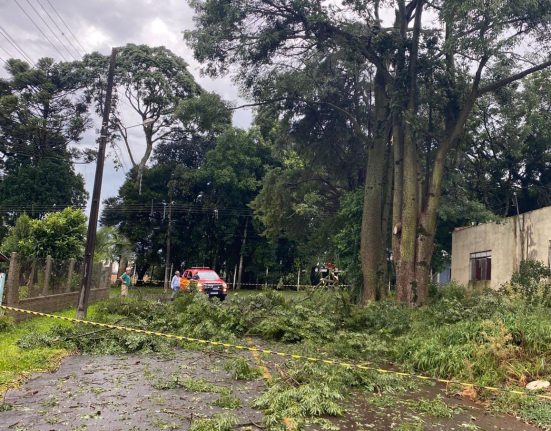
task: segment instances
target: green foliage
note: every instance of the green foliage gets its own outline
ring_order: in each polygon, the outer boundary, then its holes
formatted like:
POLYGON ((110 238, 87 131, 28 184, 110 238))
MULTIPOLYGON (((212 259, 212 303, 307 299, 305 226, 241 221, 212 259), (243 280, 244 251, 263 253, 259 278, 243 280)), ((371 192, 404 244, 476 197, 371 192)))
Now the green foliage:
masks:
POLYGON ((94 254, 94 261, 104 261, 108 260, 113 261, 118 260, 120 256, 124 255, 127 256, 131 253, 132 248, 130 242, 119 232, 117 228, 110 226, 103 226, 98 229, 96 239, 94 254))
POLYGON ((512 394, 500 394, 491 406, 491 410, 515 415, 530 423, 536 423, 544 429, 549 429, 551 426, 551 406, 549 402, 537 398, 520 396, 512 394))
POLYGON ((0 315, 0 332, 6 332, 12 330, 14 327, 15 322, 13 318, 13 317, 5 315, 0 315))
MULTIPOLYGON (((306 296, 284 296, 280 292, 268 291, 245 295, 235 294, 226 304, 211 300, 200 294, 183 295, 171 303, 110 300, 95 306, 95 320, 202 338, 233 342, 246 335, 256 335, 270 341, 283 341, 277 348, 308 356, 341 358, 356 363, 371 361, 384 364, 393 363, 398 368, 420 373, 492 386, 508 384, 524 385, 529 380, 551 378, 551 371, 548 366, 551 341, 551 319, 548 308, 540 306, 526 307, 525 303, 494 292, 473 293, 454 284, 443 289, 432 305, 416 309, 401 307, 391 302, 382 302, 360 307, 336 292, 313 292, 306 296)), ((272 385, 255 403, 266 412, 266 429, 279 430, 282 417, 290 417, 300 428, 320 415, 337 415, 343 412, 343 398, 353 390, 386 395, 415 389, 416 382, 399 376, 298 361, 290 361, 281 364, 272 385)), ((91 328, 57 325, 48 330, 26 335, 18 341, 23 352, 49 348, 96 353, 116 353, 142 351, 164 351, 170 344, 157 338, 109 330, 87 335, 91 328)), ((178 388, 221 394, 216 404, 229 409, 238 405, 229 388, 206 381, 173 375, 155 382, 158 389, 178 388)), ((440 399, 420 401, 410 407, 421 413, 438 417, 448 417, 456 412, 440 399)), ((235 378, 255 378, 259 373, 245 358, 237 357, 226 362, 223 367, 235 378)), ((545 424, 547 411, 544 404, 519 404, 510 409, 545 424)))
POLYGON ((212 404, 215 406, 227 409, 236 409, 241 407, 241 403, 240 399, 234 396, 229 393, 222 393, 221 396, 212 404))
POLYGON ((414 407, 418 412, 427 414, 434 417, 441 418, 451 418, 457 411, 450 407, 443 401, 442 396, 438 396, 433 399, 421 399, 417 401, 414 407))
POLYGON ((4 219, 12 225, 16 217, 26 211, 33 217, 39 217, 52 208, 84 204, 86 197, 83 177, 75 173, 71 162, 85 153, 79 150, 77 145, 86 129, 91 126, 86 99, 79 92, 78 72, 74 70, 71 64, 57 63, 51 58, 40 58, 34 68, 19 59, 8 60, 6 68, 9 78, 0 80, 0 151, 2 158, 0 165, 3 175, 0 185, 0 207, 9 214, 4 219))
MULTIPOLYGON (((219 128, 203 143, 194 138, 190 141, 173 146, 168 143, 158 146, 155 152, 155 163, 143 172, 141 194, 136 186, 136 174, 131 172, 119 192, 119 196, 108 199, 101 221, 104 225, 117 226, 121 234, 128 238, 134 246, 137 262, 138 272, 144 272, 149 265, 164 264, 162 255, 157 252, 165 247, 167 227, 166 210, 162 203, 174 200, 174 213, 172 233, 173 252, 172 257, 176 269, 184 260, 188 266, 203 265, 207 262, 226 260, 226 268, 233 268, 238 261, 242 245, 242 239, 246 224, 248 240, 244 250, 247 267, 256 254, 255 249, 263 246, 267 242, 257 234, 255 226, 247 215, 252 211, 247 206, 258 191, 265 168, 271 161, 271 151, 255 130, 245 131, 231 128, 219 128)), ((196 131, 202 137, 203 131, 196 131)))
POLYGON ((335 416, 342 415, 344 411, 340 403, 343 398, 343 395, 325 383, 319 383, 309 382, 296 387, 288 386, 282 383, 275 383, 263 394, 255 401, 254 406, 263 410, 265 414, 264 422, 269 429, 278 429, 277 427, 281 425, 285 416, 291 419, 299 429, 307 418, 326 415, 335 416))
POLYGON ((207 392, 223 394, 228 394, 232 391, 229 388, 221 386, 216 385, 204 379, 200 379, 186 378, 181 381, 181 386, 186 389, 193 392, 207 392))
POLYGON ((34 253, 34 249, 31 219, 27 214, 22 214, 16 221, 14 226, 9 231, 2 244, 2 250, 6 253, 17 252, 23 255, 29 256, 34 253))
POLYGON ((237 419, 235 416, 226 414, 218 414, 210 418, 204 419, 197 419, 193 421, 189 430, 192 431, 232 431, 237 423, 237 419))
POLYGON ((540 304, 548 306, 551 305, 551 283, 549 279, 551 276, 551 271, 548 266, 539 261, 531 260, 525 260, 520 263, 519 270, 513 274, 510 282, 505 284, 502 289, 505 294, 511 295, 525 301, 527 305, 531 306, 540 304))
POLYGON ((78 257, 82 254, 86 231, 86 217, 83 211, 79 209, 66 208, 60 212, 46 214, 41 220, 32 220, 32 229, 35 245, 35 249, 37 256, 44 256, 49 255, 56 259, 66 260, 72 257, 78 257))
POLYGON ((261 370, 257 367, 251 367, 249 363, 245 358, 241 357, 237 357, 232 359, 227 360, 224 364, 224 369, 231 374, 233 379, 238 380, 253 380, 257 378, 261 375, 261 370))
POLYGON ((7 252, 15 251, 27 256, 32 255, 43 257, 50 255, 55 259, 66 260, 70 258, 76 258, 82 255, 86 231, 86 217, 81 209, 66 208, 59 212, 47 213, 42 219, 32 220, 25 214, 19 217, 14 227, 10 229, 9 233, 1 247, 7 252))

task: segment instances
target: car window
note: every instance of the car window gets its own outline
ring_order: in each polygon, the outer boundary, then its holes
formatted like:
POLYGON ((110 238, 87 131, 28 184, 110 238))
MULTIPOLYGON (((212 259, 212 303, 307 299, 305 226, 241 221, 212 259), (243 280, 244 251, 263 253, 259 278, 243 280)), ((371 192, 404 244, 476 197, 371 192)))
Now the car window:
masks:
POLYGON ((213 271, 198 271, 198 272, 199 279, 206 280, 218 280, 219 278, 219 276, 213 271))

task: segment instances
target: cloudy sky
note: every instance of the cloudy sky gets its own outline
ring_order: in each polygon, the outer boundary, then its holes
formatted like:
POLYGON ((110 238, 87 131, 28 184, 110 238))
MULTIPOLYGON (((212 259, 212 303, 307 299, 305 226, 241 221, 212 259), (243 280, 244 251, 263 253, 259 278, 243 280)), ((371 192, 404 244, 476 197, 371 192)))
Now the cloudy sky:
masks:
MULTIPOLYGON (((193 59, 191 50, 183 42, 182 31, 193 28, 193 12, 184 0, 0 0, 0 58, 23 57, 6 38, 5 34, 13 38, 16 43, 32 61, 45 56, 53 57, 58 60, 71 59, 70 54, 75 51, 57 28, 56 24, 63 30, 73 45, 82 53, 96 51, 108 54, 113 46, 121 46, 129 43, 146 44, 152 46, 165 46, 188 61, 190 71, 203 88, 217 93, 226 100, 239 103, 240 101, 237 88, 229 78, 213 79, 201 76, 199 64, 193 59), (63 19, 78 40, 76 41, 65 28, 59 16, 63 19), (45 24, 53 30, 53 35, 45 24)), ((123 154, 123 168, 116 171, 112 159, 106 162, 102 195, 102 199, 117 194, 118 189, 124 180, 124 175, 130 166, 128 156, 123 154)), ((87 190, 91 193, 95 167, 94 163, 89 165, 77 165, 76 169, 85 176, 87 190)), ((251 111, 241 110, 234 113, 234 125, 246 128, 251 124, 251 111)), ((132 128, 133 145, 137 148, 142 147, 141 128, 132 128)), ((92 130, 84 136, 83 145, 95 145, 96 131, 92 130)), ((129 125, 139 122, 130 116, 125 121, 129 125)), ((6 75, 3 70, 0 75, 6 75)))

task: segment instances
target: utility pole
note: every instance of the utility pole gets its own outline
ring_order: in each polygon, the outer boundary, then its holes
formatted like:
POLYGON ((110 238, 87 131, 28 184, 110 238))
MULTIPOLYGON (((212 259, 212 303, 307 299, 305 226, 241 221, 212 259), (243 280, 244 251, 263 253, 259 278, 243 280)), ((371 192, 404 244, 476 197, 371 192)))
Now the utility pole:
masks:
POLYGON ((240 256, 239 265, 237 285, 237 289, 241 288, 242 275, 243 269, 243 264, 244 254, 247 236, 248 223, 249 219, 247 218, 246 218, 242 243, 240 256))
POLYGON ((113 85, 116 62, 116 48, 113 48, 110 59, 107 82, 105 101, 99 145, 90 214, 84 258, 84 269, 77 311, 77 318, 82 319, 86 318, 91 286, 92 273, 93 267, 93 259, 97 229, 103 174, 106 144, 107 143, 109 119, 111 108, 113 85))
POLYGON ((168 222, 166 244, 166 259, 165 266, 164 289, 165 293, 168 291, 169 281, 172 275, 171 256, 171 243, 172 221, 173 193, 174 185, 173 183, 174 181, 172 178, 169 184, 169 201, 168 218, 168 222))

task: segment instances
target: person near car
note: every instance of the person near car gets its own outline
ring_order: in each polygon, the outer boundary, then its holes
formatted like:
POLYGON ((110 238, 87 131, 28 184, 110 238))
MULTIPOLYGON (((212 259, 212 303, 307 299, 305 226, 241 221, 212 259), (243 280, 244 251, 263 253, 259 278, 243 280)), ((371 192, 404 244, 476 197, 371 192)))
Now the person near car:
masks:
POLYGON ((174 300, 177 294, 180 289, 180 279, 181 281, 180 272, 176 271, 172 279, 171 283, 171 287, 172 291, 171 300, 174 300))
POLYGON ((131 272, 131 268, 126 268, 126 271, 121 275, 120 279, 122 283, 121 286, 121 296, 122 298, 126 298, 128 296, 128 292, 129 288, 131 285, 131 275, 130 277, 131 272))

